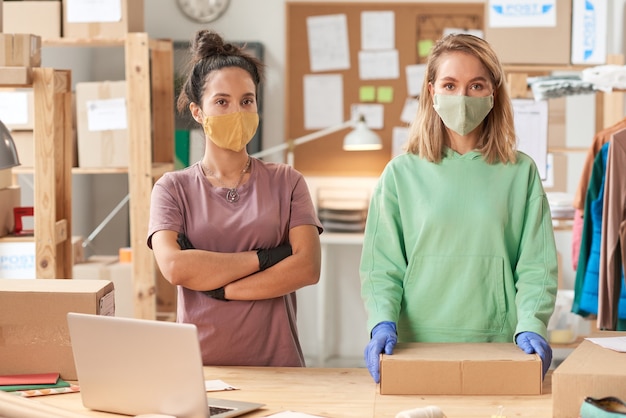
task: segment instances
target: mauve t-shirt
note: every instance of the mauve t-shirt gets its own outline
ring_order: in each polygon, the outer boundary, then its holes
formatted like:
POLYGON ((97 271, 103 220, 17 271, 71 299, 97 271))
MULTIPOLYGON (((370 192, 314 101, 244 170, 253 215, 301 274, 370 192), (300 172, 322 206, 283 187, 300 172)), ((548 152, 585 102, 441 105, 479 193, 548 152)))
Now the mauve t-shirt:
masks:
MULTIPOLYGON (((199 163, 178 171, 167 173, 157 181, 152 191, 148 238, 150 248, 152 235, 159 230, 169 230, 185 233, 195 248, 211 251, 232 253, 275 247, 287 241, 290 228, 302 225, 314 225, 322 233, 322 226, 316 215, 308 188, 302 175, 287 164, 264 162, 252 157, 249 181, 237 188, 240 198, 236 203, 229 203, 225 197, 227 188, 213 186, 205 177, 199 163)), ((208 297, 204 293, 178 286, 177 321, 196 324, 198 330, 204 365, 272 366, 305 366, 297 332, 295 292, 281 297, 255 301, 221 301, 208 297)))

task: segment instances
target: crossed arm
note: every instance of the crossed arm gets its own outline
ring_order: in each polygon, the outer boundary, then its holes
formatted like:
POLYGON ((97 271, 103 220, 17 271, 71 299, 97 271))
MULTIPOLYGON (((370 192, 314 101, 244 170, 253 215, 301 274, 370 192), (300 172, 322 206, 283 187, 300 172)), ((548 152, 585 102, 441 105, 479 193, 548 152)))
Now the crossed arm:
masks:
POLYGON ((318 228, 312 225, 302 225, 290 229, 289 239, 292 249, 292 254, 266 270, 261 271, 256 250, 236 253, 224 253, 193 249, 182 250, 177 242, 178 232, 166 230, 156 232, 152 237, 152 246, 157 263, 163 275, 170 283, 201 291, 224 287, 224 297, 229 300, 257 300, 282 296, 305 286, 315 284, 319 280, 321 256, 318 228))

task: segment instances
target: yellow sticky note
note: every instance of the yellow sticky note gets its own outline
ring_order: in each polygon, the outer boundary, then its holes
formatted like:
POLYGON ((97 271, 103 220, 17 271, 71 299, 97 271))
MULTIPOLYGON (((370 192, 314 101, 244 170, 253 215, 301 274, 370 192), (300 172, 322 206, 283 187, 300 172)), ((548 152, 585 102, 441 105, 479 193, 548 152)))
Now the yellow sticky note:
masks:
POLYGON ((433 40, 427 39, 429 40, 420 40, 418 43, 418 53, 419 57, 427 57, 429 54, 434 44, 433 40))
POLYGON ((375 88, 374 86, 361 86, 359 90, 359 100, 362 102, 372 102, 374 101, 376 97, 376 93, 375 88))
POLYGON ((377 88, 377 101, 381 103, 391 103, 393 100, 393 87, 387 86, 381 86, 377 88))

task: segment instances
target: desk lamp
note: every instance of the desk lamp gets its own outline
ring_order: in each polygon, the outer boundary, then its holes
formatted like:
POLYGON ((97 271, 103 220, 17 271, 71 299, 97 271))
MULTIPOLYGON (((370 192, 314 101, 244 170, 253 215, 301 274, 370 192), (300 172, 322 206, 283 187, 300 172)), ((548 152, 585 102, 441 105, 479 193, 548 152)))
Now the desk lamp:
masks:
POLYGON ((347 151, 368 150, 378 150, 382 148, 382 142, 379 136, 367 127, 364 116, 360 116, 358 121, 348 120, 336 126, 325 128, 320 130, 269 148, 258 152, 251 155, 252 157, 259 158, 287 149, 287 163, 292 166, 294 165, 294 151, 295 147, 304 143, 320 138, 349 127, 355 127, 352 131, 348 133, 344 139, 343 145, 343 149, 347 151))
POLYGON ((6 169, 14 167, 20 165, 16 149, 15 144, 9 131, 2 121, 0 121, 0 169, 6 169))

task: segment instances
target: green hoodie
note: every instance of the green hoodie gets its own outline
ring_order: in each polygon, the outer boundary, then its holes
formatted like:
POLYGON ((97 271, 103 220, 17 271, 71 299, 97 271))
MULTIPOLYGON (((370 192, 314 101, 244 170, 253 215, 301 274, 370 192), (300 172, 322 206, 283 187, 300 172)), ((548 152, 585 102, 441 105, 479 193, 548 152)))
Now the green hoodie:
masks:
POLYGON ((513 342, 515 334, 531 330, 547 339, 547 324, 554 309, 557 286, 557 258, 550 209, 535 165, 531 158, 520 152, 515 164, 488 164, 477 151, 461 155, 449 149, 440 163, 431 163, 413 154, 403 154, 393 159, 384 170, 374 190, 370 203, 360 266, 362 296, 368 316, 368 331, 381 321, 397 322, 399 342, 513 342))

